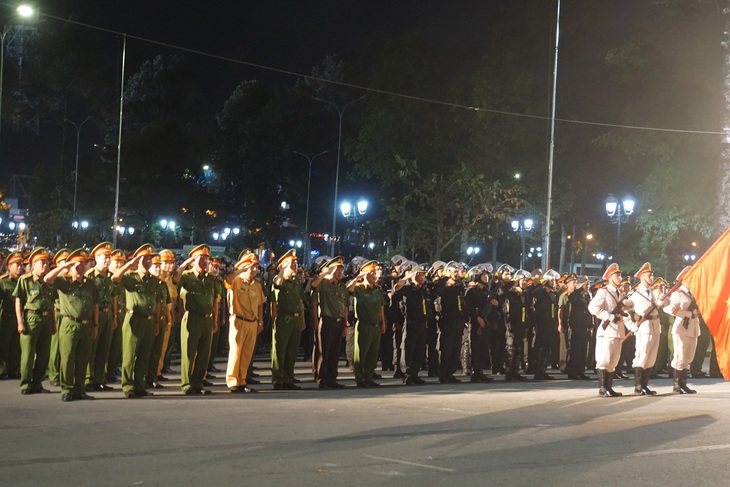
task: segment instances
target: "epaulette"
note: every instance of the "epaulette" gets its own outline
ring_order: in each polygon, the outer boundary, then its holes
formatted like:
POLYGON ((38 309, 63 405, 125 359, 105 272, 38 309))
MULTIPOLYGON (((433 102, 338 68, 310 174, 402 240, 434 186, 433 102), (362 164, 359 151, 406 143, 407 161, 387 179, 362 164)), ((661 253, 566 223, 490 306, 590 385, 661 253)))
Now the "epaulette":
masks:
POLYGON ((29 278, 32 278, 32 273, 25 273, 19 277, 19 280, 25 280, 29 278))
POLYGON ((8 277, 9 275, 9 273, 5 273, 1 275, 0 274, 0 279, 3 279, 8 277))
POLYGON ((90 268, 92 269, 87 270, 84 275, 86 277, 92 276, 95 270, 95 268, 90 268))

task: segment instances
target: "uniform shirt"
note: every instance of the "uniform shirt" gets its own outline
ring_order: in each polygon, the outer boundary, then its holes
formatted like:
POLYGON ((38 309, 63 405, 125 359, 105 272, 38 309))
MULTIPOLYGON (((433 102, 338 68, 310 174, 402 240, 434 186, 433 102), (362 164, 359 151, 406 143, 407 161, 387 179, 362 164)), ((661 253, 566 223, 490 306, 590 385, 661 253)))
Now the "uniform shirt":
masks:
POLYGON ((441 323, 459 323, 465 325, 468 319, 468 314, 466 306, 462 298, 462 286, 458 284, 452 285, 444 285, 441 289, 441 307, 442 318, 441 323))
POLYGON ((465 297, 465 299, 470 311, 470 317, 472 326, 479 326, 477 318, 482 317, 486 321, 486 317, 491 310, 491 304, 489 301, 489 294, 485 288, 475 285, 467 290, 465 297))
POLYGON ((0 301, 2 304, 2 321, 7 322, 9 321, 13 323, 16 321, 15 308, 14 302, 15 302, 13 293, 17 285, 18 280, 13 278, 7 273, 0 278, 0 301))
POLYGON ((665 306, 664 311, 668 314, 675 316, 674 323, 672 329, 671 334, 697 338, 701 333, 699 312, 695 300, 690 290, 682 284, 679 289, 671 294, 669 304, 665 306), (674 311, 675 306, 677 310, 675 315, 674 311))
POLYGON ((345 286, 342 282, 336 284, 324 278, 320 283, 316 289, 316 294, 321 316, 337 319, 344 319, 349 299, 349 294, 345 286))
POLYGON ((95 285, 96 285, 98 293, 98 303, 101 311, 107 309, 111 312, 114 295, 114 284, 111 279, 111 275, 108 271, 106 275, 102 275, 95 267, 86 273, 86 277, 92 280, 95 285))
POLYGON ((258 309, 259 305, 263 305, 266 301, 262 286, 260 282, 254 279, 251 283, 246 283, 240 276, 236 276, 231 285, 226 285, 229 290, 229 310, 231 315, 235 315, 238 318, 250 322, 259 320, 258 309))
POLYGON ((171 304, 171 300, 167 284, 163 281, 155 277, 159 291, 157 301, 160 305, 160 319, 166 322, 167 318, 167 304, 171 304))
POLYGON ((58 291, 60 314, 71 318, 78 321, 91 321, 93 317, 94 304, 99 304, 99 295, 98 288, 92 279, 83 276, 79 281, 75 281, 69 276, 58 276, 55 280, 53 286, 58 291))
POLYGON ((428 307, 429 307, 427 290, 425 284, 420 287, 411 282, 403 286, 398 293, 402 298, 401 302, 403 306, 404 315, 406 320, 406 324, 426 324, 428 317, 428 307))
POLYGON ((272 296, 277 305, 277 314, 281 314, 294 315, 302 312, 302 303, 304 299, 304 294, 303 287, 300 280, 296 276, 289 279, 283 280, 281 286, 277 286, 275 282, 274 283, 272 296))
POLYGON ((508 290, 505 296, 504 307, 504 312, 507 317, 507 321, 513 331, 523 331, 526 329, 528 318, 528 307, 527 298, 524 293, 518 292, 515 288, 508 290))
POLYGON ((33 310, 41 312, 51 312, 54 306, 54 295, 52 287, 39 278, 32 274, 25 274, 19 279, 13 294, 14 298, 19 298, 23 304, 24 310, 33 310))
POLYGON ((535 314, 535 323, 541 330, 550 331, 557 331, 557 301, 555 293, 550 292, 543 287, 535 290, 533 294, 534 298, 535 314))
POLYGON ((203 315, 207 315, 213 313, 214 304, 219 295, 219 288, 216 282, 216 278, 207 273, 202 272, 198 275, 192 270, 184 271, 179 282, 181 288, 180 295, 183 299, 184 309, 193 313, 203 315))
POLYGON ((135 313, 147 316, 151 316, 155 313, 159 291, 159 287, 156 282, 158 280, 149 274, 142 277, 136 272, 131 272, 123 275, 119 284, 126 292, 125 298, 126 308, 135 313))
POLYGON ((558 300, 558 306, 562 313, 565 323, 571 330, 575 331, 584 332, 593 325, 592 318, 588 310, 588 303, 587 299, 582 292, 577 289, 572 293, 568 294, 567 292, 562 293, 558 300))
POLYGON ((601 338, 605 337, 610 338, 623 338, 625 335, 625 328, 624 323, 629 324, 631 320, 620 315, 617 317, 612 314, 620 302, 621 298, 620 292, 612 285, 610 284, 605 287, 597 290, 596 294, 592 299, 589 305, 589 312, 601 321, 597 328, 596 338, 601 338), (606 323, 605 328, 602 323, 606 323), (619 319, 614 321, 615 317, 619 319))
POLYGON ((363 285, 356 285, 353 292, 354 302, 354 308, 355 318, 358 324, 364 326, 381 325, 383 317, 382 311, 384 304, 382 292, 378 286, 367 287, 363 285))
POLYGON ((125 305, 126 303, 126 295, 125 288, 119 283, 113 283, 113 295, 116 299, 117 309, 117 315, 123 315, 126 311, 125 305))
POLYGON ((639 285, 631 295, 631 300, 634 304, 634 312, 640 317, 647 315, 647 319, 637 327, 634 323, 631 329, 634 333, 651 334, 661 334, 661 323, 658 309, 664 307, 669 301, 662 302, 659 296, 649 287, 639 285))

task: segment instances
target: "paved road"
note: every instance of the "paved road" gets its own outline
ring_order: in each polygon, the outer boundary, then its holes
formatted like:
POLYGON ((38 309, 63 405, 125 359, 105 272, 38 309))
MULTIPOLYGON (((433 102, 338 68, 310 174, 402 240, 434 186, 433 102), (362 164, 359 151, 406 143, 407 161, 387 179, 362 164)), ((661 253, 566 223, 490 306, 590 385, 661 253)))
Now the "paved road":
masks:
MULTIPOLYGON (((699 393, 692 396, 673 395, 668 378, 651 382, 660 393, 657 397, 598 398, 596 382, 553 381, 545 382, 438 385, 403 387, 394 379, 383 380, 383 388, 318 391, 310 381, 301 384, 309 390, 290 392, 274 391, 265 383, 258 394, 230 395, 219 375, 210 397, 183 397, 178 388, 163 390, 153 398, 127 401, 120 392, 96 393, 97 400, 62 404, 57 388, 49 395, 20 396, 17 382, 0 381, 0 486, 80 485, 109 486, 333 485, 469 485, 502 486, 614 485, 631 486, 727 485, 730 444, 730 386, 720 380, 690 380, 699 393)), ((634 381, 617 381, 616 389, 630 394, 634 381)), ((303 363, 297 370, 303 380, 309 376, 303 363)), ((347 385, 353 385, 352 375, 341 369, 347 385)))

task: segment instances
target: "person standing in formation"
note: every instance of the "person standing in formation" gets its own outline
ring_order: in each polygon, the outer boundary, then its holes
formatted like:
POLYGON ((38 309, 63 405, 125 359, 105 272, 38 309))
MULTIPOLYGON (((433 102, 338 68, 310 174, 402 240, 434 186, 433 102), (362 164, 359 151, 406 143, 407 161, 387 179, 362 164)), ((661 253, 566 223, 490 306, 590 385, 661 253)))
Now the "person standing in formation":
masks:
MULTIPOLYGON (((689 369, 697 348, 697 343, 700 333, 700 320, 696 300, 690 290, 683 281, 678 290, 674 291, 669 298, 669 304, 664 307, 665 312, 675 317, 671 332, 673 341, 674 354, 671 363, 674 372, 673 383, 673 392, 681 394, 693 394, 697 392, 687 386, 687 377, 689 369)), ((679 281, 690 267, 686 267, 677 277, 679 281)))

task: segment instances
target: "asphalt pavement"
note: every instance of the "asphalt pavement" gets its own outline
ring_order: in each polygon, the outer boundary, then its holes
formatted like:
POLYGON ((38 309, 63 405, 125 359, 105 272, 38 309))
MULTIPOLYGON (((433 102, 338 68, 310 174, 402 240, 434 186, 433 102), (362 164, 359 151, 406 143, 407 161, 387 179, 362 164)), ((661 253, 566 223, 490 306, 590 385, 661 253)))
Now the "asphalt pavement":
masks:
POLYGON ((317 390, 306 362, 297 365, 302 391, 273 391, 265 361, 257 361, 262 382, 256 394, 229 394, 222 373, 215 374, 212 396, 185 397, 179 389, 179 375, 172 375, 165 390, 157 390, 152 398, 126 400, 120 390, 94 393, 95 401, 61 402, 59 388, 44 384, 52 394, 22 396, 17 381, 0 381, 0 486, 175 486, 442 485, 527 486, 602 485, 643 486, 727 485, 730 444, 730 386, 720 379, 690 379, 689 384, 699 392, 694 395, 673 395, 670 379, 652 380, 650 386, 660 394, 654 397, 632 396, 633 380, 616 381, 613 388, 626 394, 620 398, 599 398, 596 381, 569 381, 558 373, 555 381, 506 382, 498 376, 492 384, 466 383, 442 385, 432 378, 426 386, 404 386, 387 371, 380 388, 356 389, 353 376, 344 366, 339 371, 346 390, 317 390))

